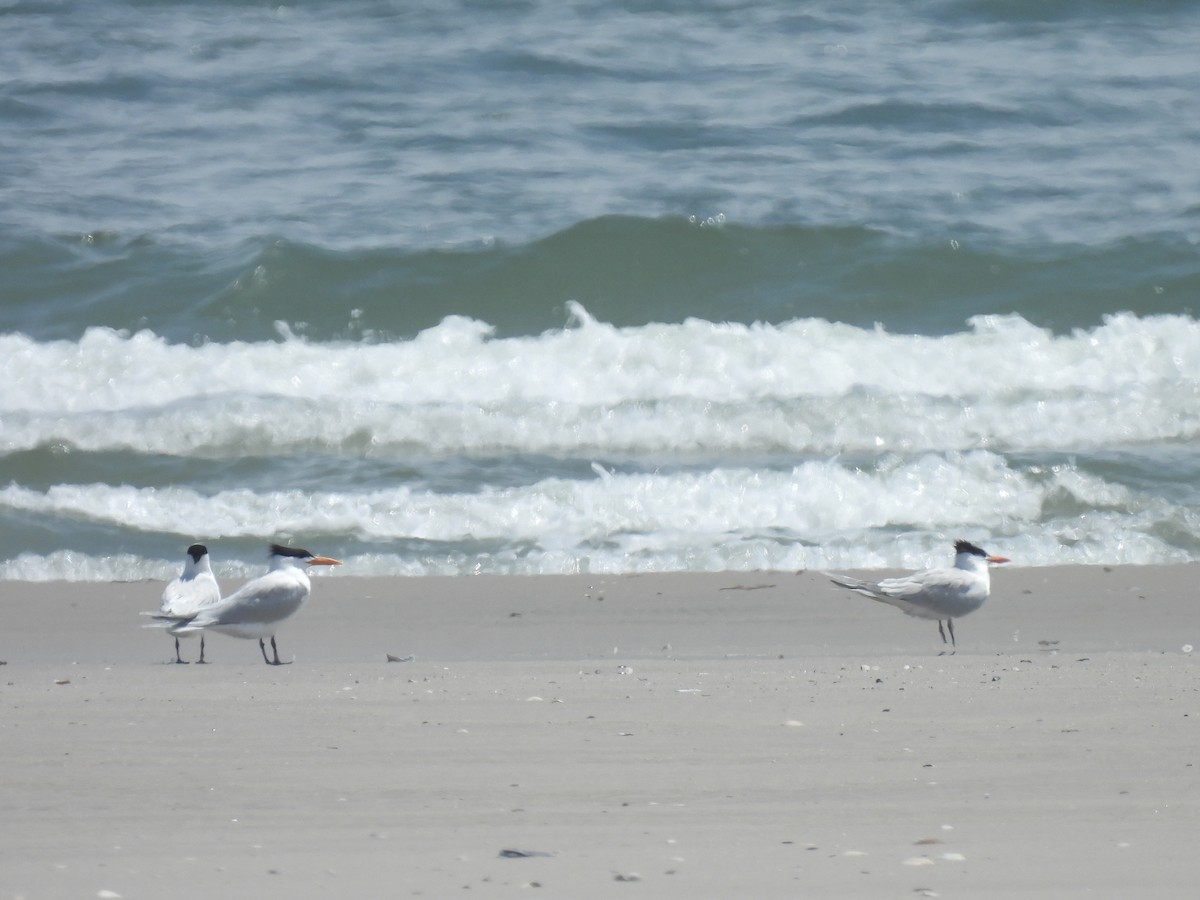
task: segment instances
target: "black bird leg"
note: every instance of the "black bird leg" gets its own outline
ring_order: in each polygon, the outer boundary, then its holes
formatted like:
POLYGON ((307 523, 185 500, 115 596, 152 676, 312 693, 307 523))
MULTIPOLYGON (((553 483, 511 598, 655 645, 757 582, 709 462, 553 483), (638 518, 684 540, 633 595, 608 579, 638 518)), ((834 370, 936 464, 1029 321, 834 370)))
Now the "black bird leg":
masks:
MULTIPOLYGON (((949 631, 950 637, 949 643, 951 643, 953 649, 949 651, 944 650, 938 655, 956 654, 956 644, 952 619, 946 619, 945 623, 949 631)), ((943 622, 939 618, 938 622, 939 630, 944 644, 947 643, 946 633, 943 629, 943 622)))
POLYGON ((179 638, 175 636, 176 664, 188 664, 186 660, 182 660, 180 653, 180 649, 179 638))
POLYGON ((275 637, 272 635, 271 642, 272 650, 274 654, 274 661, 268 659, 263 641, 260 637, 260 649, 262 652, 264 660, 267 664, 276 666, 290 664, 280 661, 276 644, 275 637))
POLYGON ((205 640, 203 632, 201 632, 201 637, 200 654, 199 658, 197 662, 199 664, 207 664, 207 663, 204 657, 205 655, 205 640))

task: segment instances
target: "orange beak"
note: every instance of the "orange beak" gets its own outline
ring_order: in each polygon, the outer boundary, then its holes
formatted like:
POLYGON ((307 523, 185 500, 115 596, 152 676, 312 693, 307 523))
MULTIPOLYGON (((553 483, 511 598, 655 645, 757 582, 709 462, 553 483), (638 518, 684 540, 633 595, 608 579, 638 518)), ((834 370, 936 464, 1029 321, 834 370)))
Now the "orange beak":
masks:
POLYGON ((319 566, 317 565, 331 566, 342 565, 341 561, 326 557, 321 557, 317 556, 306 561, 309 566, 319 566))
POLYGON ((1004 557, 994 556, 987 556, 987 562, 994 564, 1006 563, 1012 561, 1009 559, 1004 557))

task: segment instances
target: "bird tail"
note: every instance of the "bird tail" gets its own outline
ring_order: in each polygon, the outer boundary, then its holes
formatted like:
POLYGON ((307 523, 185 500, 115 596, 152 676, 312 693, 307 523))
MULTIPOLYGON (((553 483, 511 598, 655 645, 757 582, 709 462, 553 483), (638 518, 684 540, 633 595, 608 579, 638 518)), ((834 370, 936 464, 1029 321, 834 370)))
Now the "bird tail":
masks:
POLYGON ((148 628, 167 628, 179 620, 158 612, 145 611, 140 613, 141 616, 152 617, 153 621, 145 624, 141 627, 148 628))
POLYGON ((848 576, 825 573, 833 583, 865 595, 875 599, 880 599, 881 590, 878 583, 853 578, 848 576))
POLYGON ((142 612, 141 615, 152 617, 153 621, 145 624, 141 627, 166 629, 174 633, 185 634, 194 629, 187 628, 196 616, 184 617, 172 616, 157 612, 142 612))
POLYGON ((896 607, 908 615, 925 618, 936 618, 902 597, 892 596, 885 592, 881 584, 839 575, 834 575, 826 573, 834 583, 847 588, 871 599, 896 607))

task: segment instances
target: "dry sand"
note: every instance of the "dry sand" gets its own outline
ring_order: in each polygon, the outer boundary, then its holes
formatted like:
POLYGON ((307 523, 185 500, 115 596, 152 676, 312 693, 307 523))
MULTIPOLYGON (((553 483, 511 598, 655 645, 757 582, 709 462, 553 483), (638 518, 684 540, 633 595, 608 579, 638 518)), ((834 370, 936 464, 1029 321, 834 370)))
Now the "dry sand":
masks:
POLYGON ((319 578, 310 604, 278 636, 287 667, 265 667, 254 642, 210 635, 207 666, 175 666, 169 637, 140 627, 139 610, 156 608, 161 584, 0 584, 3 784, 0 829, 0 898, 387 897, 541 896, 564 898, 1195 897, 1200 879, 1200 653, 1200 565, 1165 567, 1000 569, 988 605, 958 624, 959 652, 944 657, 936 626, 835 587, 817 573, 438 579, 319 578))

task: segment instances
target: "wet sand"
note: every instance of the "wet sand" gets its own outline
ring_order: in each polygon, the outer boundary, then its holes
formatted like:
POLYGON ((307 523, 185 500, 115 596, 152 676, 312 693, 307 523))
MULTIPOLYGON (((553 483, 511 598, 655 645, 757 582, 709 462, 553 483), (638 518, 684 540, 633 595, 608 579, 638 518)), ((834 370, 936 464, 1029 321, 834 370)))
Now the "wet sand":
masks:
POLYGON ((211 635, 205 665, 173 665, 173 642, 137 615, 156 607, 162 584, 0 584, 4 778, 0 836, 0 898, 542 896, 571 898, 980 897, 1193 897, 1196 889, 1195 835, 1200 833, 1200 662, 1200 565, 1163 567, 999 568, 987 606, 957 623, 958 652, 946 656, 935 625, 837 588, 816 573, 412 579, 318 578, 311 603, 278 634, 285 667, 266 667, 254 642, 211 635))

